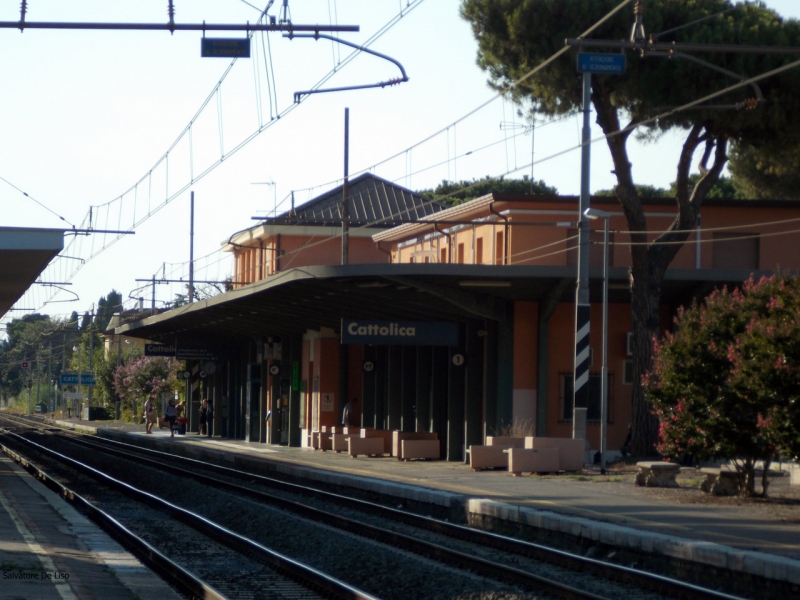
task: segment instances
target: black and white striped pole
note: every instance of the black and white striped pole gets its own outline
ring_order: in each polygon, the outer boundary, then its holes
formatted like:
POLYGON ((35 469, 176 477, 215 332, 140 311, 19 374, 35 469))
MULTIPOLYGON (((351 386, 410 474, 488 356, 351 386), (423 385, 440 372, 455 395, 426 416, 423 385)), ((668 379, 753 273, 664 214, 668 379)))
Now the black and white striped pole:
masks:
POLYGON ((573 439, 586 433, 577 429, 577 407, 588 407, 590 351, 590 307, 589 284, 589 220, 585 213, 590 207, 590 130, 591 74, 588 70, 583 72, 583 116, 581 170, 581 187, 579 204, 578 257, 578 268, 576 292, 575 341, 573 394, 573 439))

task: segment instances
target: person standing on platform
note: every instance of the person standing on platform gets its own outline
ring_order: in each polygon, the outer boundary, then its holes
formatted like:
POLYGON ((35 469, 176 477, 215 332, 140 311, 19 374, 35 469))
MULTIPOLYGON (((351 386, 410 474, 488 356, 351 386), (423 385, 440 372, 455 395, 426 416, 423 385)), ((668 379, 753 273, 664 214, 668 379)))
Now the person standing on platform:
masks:
POLYGON ((143 418, 146 424, 146 434, 152 434, 152 429, 153 425, 156 421, 156 416, 155 403, 152 394, 145 403, 143 407, 143 418))
POLYGON ((356 416, 355 404, 358 402, 358 398, 354 398, 346 404, 343 411, 343 415, 342 424, 347 427, 358 427, 358 424, 356 416))
POLYGON ((211 437, 213 432, 213 402, 209 399, 207 403, 206 428, 208 437, 211 437))
POLYGON ((164 411, 164 415, 168 422, 170 427, 171 437, 174 437, 176 429, 177 410, 173 399, 170 399, 168 404, 164 411))
POLYGON ((181 400, 176 406, 178 429, 178 435, 184 435, 186 432, 187 417, 186 416, 186 404, 185 400, 181 400))
POLYGON ((199 426, 198 435, 205 435, 206 433, 207 412, 208 408, 206 399, 203 399, 199 410, 199 426))

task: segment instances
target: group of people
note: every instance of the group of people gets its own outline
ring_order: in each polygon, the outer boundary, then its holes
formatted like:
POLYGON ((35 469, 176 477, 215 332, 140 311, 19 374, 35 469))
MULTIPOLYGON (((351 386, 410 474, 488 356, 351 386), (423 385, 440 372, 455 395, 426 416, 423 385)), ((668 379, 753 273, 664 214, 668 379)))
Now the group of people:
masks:
MULTIPOLYGON (((164 420, 168 423, 172 438, 181 425, 185 426, 186 422, 185 407, 186 409, 186 402, 182 400, 176 404, 175 399, 170 399, 167 405, 164 409, 163 416, 164 420)), ((211 436, 213 420, 213 406, 211 401, 207 399, 203 399, 200 409, 199 428, 198 434, 211 436)), ((157 421, 156 395, 152 393, 143 406, 143 416, 146 426, 146 434, 153 434, 152 427, 157 421)))

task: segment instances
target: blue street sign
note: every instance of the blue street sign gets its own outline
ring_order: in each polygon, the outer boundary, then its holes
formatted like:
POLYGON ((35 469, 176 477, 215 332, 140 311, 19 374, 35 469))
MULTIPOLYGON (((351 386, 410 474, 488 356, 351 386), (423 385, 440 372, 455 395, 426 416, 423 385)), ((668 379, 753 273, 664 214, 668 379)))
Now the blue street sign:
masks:
MULTIPOLYGON (((78 385, 78 373, 60 373, 60 385, 78 385)), ((81 380, 80 385, 85 386, 95 386, 96 382, 94 373, 88 372, 82 372, 80 375, 81 380)))
POLYGON ((250 58, 250 38, 207 38, 203 37, 201 41, 201 57, 242 58, 250 58))
POLYGON ((624 74, 626 69, 626 57, 624 54, 606 53, 590 53, 582 52, 578 54, 578 71, 583 72, 605 74, 624 74))

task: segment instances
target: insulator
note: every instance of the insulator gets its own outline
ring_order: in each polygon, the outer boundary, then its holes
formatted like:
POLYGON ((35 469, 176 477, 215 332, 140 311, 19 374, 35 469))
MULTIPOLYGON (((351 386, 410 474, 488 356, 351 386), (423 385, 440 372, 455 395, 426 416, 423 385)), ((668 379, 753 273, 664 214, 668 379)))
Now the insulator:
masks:
POLYGON ((173 0, 169 0, 168 5, 168 15, 171 21, 174 17, 175 13, 174 5, 173 4, 173 0))

